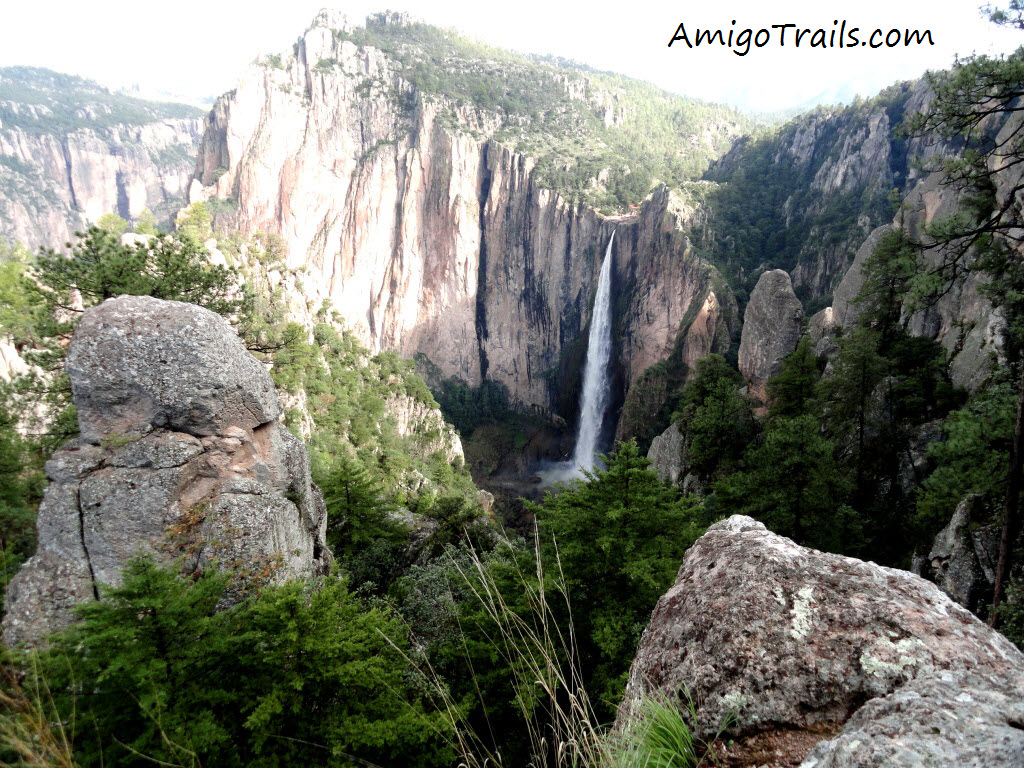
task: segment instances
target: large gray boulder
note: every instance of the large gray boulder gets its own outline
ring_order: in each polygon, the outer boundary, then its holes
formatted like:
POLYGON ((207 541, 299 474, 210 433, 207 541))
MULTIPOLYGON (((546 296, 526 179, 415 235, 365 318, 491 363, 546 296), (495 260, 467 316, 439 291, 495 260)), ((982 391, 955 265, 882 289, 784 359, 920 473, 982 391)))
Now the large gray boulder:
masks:
POLYGON ((71 377, 82 437, 91 438, 114 434, 135 435, 157 427, 203 436, 219 434, 232 425, 248 430, 274 420, 281 412, 280 400, 267 370, 249 354, 223 317, 190 304, 161 300, 145 296, 128 296, 109 300, 86 313, 78 326, 65 368, 71 377))
POLYGON ((45 466, 49 482, 38 515, 39 549, 8 585, 3 642, 36 645, 71 622, 75 605, 99 597, 98 584, 118 585, 126 560, 145 552, 192 573, 218 567, 232 571, 237 591, 324 572, 331 557, 325 545, 326 510, 319 491, 311 482, 306 447, 275 420, 279 410, 277 395, 266 371, 242 346, 229 324, 217 315, 191 305, 142 297, 113 299, 86 312, 73 339, 67 365, 83 434, 60 448, 45 466))
POLYGON ((802 768, 923 768, 927 766, 954 766, 968 768, 1020 768, 1024 763, 1024 679, 1001 678, 996 679, 973 673, 945 671, 929 674, 916 679, 887 696, 871 700, 853 715, 836 738, 821 742, 802 764, 802 768))
POLYGON ((683 469, 684 437, 676 423, 672 423, 664 432, 653 439, 647 457, 652 463, 652 467, 657 473, 660 480, 678 484, 683 469))
POLYGON ((832 319, 834 323, 843 328, 851 328, 856 325, 860 312, 855 300, 865 281, 863 270, 866 261, 873 253, 884 236, 895 230, 894 226, 887 224, 873 230, 858 250, 851 265, 833 294, 832 319))
POLYGON ((766 398, 766 386, 769 379, 777 372, 782 360, 796 348, 802 334, 803 307, 794 292, 789 274, 782 270, 771 270, 762 274, 750 296, 745 312, 738 360, 739 368, 749 386, 750 393, 763 403, 766 398))
POLYGON ((995 568, 998 555, 999 527, 994 525, 979 525, 981 499, 971 494, 959 503, 949 523, 936 535, 931 548, 921 568, 921 575, 935 583, 955 601, 975 613, 990 602, 995 578, 995 568))
MULTIPOLYGON (((975 691, 995 701, 1012 700, 1024 675, 1024 654, 933 585, 911 573, 801 547, 747 517, 735 516, 711 526, 687 553, 674 586, 660 599, 641 641, 630 675, 620 719, 627 720, 640 697, 657 694, 680 695, 686 690, 699 703, 697 730, 703 736, 714 734, 729 712, 737 714, 734 730, 738 735, 806 729, 846 722, 866 702, 890 696, 916 680, 937 679, 927 691, 939 690, 947 673, 969 675, 975 691)), ((900 723, 900 706, 893 702, 877 708, 892 734, 926 733, 929 725, 908 714, 906 723, 900 723)), ((981 738, 940 732, 947 748, 954 751, 981 738)), ((1016 717, 1011 710, 994 710, 992 718, 1005 717, 1016 717)), ((905 689, 924 697, 926 689, 905 689)), ((960 728, 975 728, 969 719, 960 728)), ((874 765, 903 765, 881 761, 874 765)))

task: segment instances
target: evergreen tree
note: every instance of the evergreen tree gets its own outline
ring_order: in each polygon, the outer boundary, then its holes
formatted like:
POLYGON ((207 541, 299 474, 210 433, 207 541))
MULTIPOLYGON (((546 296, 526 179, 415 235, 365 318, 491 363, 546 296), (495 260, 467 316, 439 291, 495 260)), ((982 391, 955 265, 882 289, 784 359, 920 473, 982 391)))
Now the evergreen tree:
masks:
POLYGON ((903 316, 903 306, 914 280, 919 272, 918 249, 902 229, 897 229, 886 234, 866 260, 862 270, 863 284, 854 302, 858 307, 861 323, 877 329, 881 337, 880 342, 883 349, 905 329, 906 322, 903 316))
POLYGON ((134 232, 138 234, 149 235, 154 235, 158 234, 158 222, 156 216, 146 207, 136 218, 134 224, 134 232))
POLYGON ((129 228, 128 222, 117 214, 111 213, 105 213, 98 218, 95 225, 98 228, 107 232, 117 238, 126 233, 129 228))
POLYGON ((332 578, 314 586, 295 582, 276 587, 226 610, 220 610, 230 577, 210 572, 188 581, 142 557, 125 566, 122 586, 105 590, 105 600, 82 605, 80 623, 58 637, 42 662, 47 684, 62 715, 77 722, 74 747, 78 766, 132 766, 147 763, 273 768, 295 765, 320 765, 350 768, 364 764, 421 766, 448 765, 453 757, 444 743, 448 727, 440 715, 426 713, 406 678, 405 637, 401 625, 381 609, 368 609, 348 592, 345 582, 332 578))
POLYGON ((818 358, 812 351, 809 336, 805 335, 800 340, 795 350, 784 358, 778 372, 768 381, 769 418, 794 418, 809 412, 813 404, 817 385, 821 375, 818 358))
POLYGON ((1006 487, 1007 453, 1013 438, 1016 397, 1012 382, 1005 375, 987 387, 962 408, 950 414, 943 424, 944 438, 929 445, 929 456, 935 463, 935 469, 923 482, 917 505, 917 517, 926 541, 946 525, 961 500, 971 493, 979 495, 987 507, 998 507, 1006 487))
POLYGON ((673 581, 685 551, 701 532, 698 503, 681 495, 678 489, 661 482, 633 441, 620 444, 616 452, 604 459, 608 468, 587 474, 587 482, 576 481, 558 494, 547 493, 542 504, 526 505, 535 514, 541 537, 545 572, 563 574, 571 601, 578 609, 573 618, 588 689, 613 710, 618 702, 632 656, 655 603, 673 581))
POLYGON ((853 487, 835 462, 832 442, 822 437, 818 421, 811 414, 792 417, 779 417, 772 419, 762 436, 760 445, 750 450, 744 458, 744 469, 715 484, 713 502, 715 513, 723 515, 744 514, 759 520, 773 531, 793 538, 799 543, 819 549, 837 552, 859 550, 861 543, 860 525, 853 510, 846 503, 853 487))
POLYGON ((868 483, 869 444, 878 416, 874 394, 886 372, 885 361, 879 353, 880 338, 877 332, 870 328, 859 327, 839 341, 839 351, 833 361, 834 371, 821 379, 818 391, 823 417, 829 434, 836 443, 840 460, 853 467, 857 497, 862 501, 871 492, 868 483))
POLYGON ((411 543, 409 529, 395 514, 396 508, 389 498, 382 483, 372 475, 358 459, 343 452, 335 460, 331 470, 320 480, 328 515, 327 541, 340 565, 350 576, 353 586, 379 591, 385 589, 404 568, 411 543))
POLYGON ((737 371, 730 366, 721 355, 712 354, 697 362, 695 377, 683 390, 679 408, 674 416, 687 441, 687 471, 695 474, 703 480, 717 479, 736 469, 746 447, 755 438, 757 429, 749 399, 740 394, 742 379, 737 371))

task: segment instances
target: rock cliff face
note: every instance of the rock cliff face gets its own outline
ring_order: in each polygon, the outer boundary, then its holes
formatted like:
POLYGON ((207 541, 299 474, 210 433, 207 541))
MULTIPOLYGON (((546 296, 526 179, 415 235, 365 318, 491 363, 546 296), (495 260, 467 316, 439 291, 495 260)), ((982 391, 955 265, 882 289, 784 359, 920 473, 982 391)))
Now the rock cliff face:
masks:
MULTIPOLYGON (((817 111, 788 123, 775 135, 756 140, 744 140, 709 170, 707 177, 722 184, 732 195, 711 199, 710 230, 715 233, 705 245, 744 278, 775 266, 790 272, 798 296, 817 305, 832 296, 831 315, 815 314, 811 328, 818 352, 829 352, 835 330, 855 325, 858 313, 853 301, 863 282, 861 268, 883 235, 897 227, 906 230, 915 241, 928 242, 925 226, 959 210, 961 197, 939 172, 926 172, 915 162, 957 152, 956 148, 930 137, 905 140, 892 132, 906 117, 927 109, 932 95, 924 81, 893 86, 871 101, 850 107, 817 111), (745 205, 757 206, 757 199, 768 201, 760 211, 772 223, 743 234, 754 246, 738 256, 731 255, 738 235, 729 228, 744 225, 745 205), (895 217, 889 197, 894 190, 901 203, 895 217), (729 213, 738 204, 743 215, 729 213)), ((950 355, 950 375, 956 384, 973 390, 984 381, 992 355, 1000 355, 1002 319, 980 292, 981 277, 973 272, 943 295, 935 305, 908 318, 910 332, 940 341, 950 355)), ((980 129, 997 141, 1012 130, 1015 119, 993 114, 980 129)), ((1012 193, 1022 176, 1019 168, 1008 168, 999 178, 997 197, 1012 193)), ((924 256, 933 266, 941 261, 942 254, 930 249, 924 256)))
MULTIPOLYGON (((218 100, 206 126, 190 200, 229 199, 234 208, 221 222, 246 232, 266 230, 280 234, 287 243, 291 265, 307 267, 304 289, 311 298, 328 300, 373 351, 393 347, 406 357, 422 352, 445 373, 475 386, 486 379, 506 384, 515 402, 572 418, 576 403, 557 382, 577 377, 601 258, 612 231, 618 229, 613 252, 620 391, 673 348, 682 321, 692 309, 702 309, 702 328, 714 327, 726 299, 710 290, 713 272, 691 256, 684 225, 692 210, 662 187, 632 216, 611 220, 539 186, 532 160, 497 140, 501 116, 416 90, 402 75, 402 61, 376 47, 355 44, 344 35, 348 23, 323 13, 289 53, 252 67, 235 90, 218 100)), ((695 331, 687 355, 695 359, 708 352, 714 339, 695 331)))
POLYGON ((739 369, 748 384, 751 394, 761 402, 766 401, 766 388, 768 381, 778 370, 783 359, 795 349, 802 334, 803 307, 793 291, 790 277, 784 270, 771 270, 761 275, 746 307, 738 359, 739 369))
POLYGON ((1024 676, 1024 654, 931 584, 907 572, 800 547, 747 517, 735 516, 712 526, 688 551, 673 587, 660 599, 642 639, 629 677, 623 718, 637 698, 660 691, 675 696, 686 690, 700 703, 697 727, 702 734, 714 733, 728 713, 735 712, 737 734, 810 728, 826 723, 848 723, 835 740, 818 748, 804 766, 974 764, 976 746, 987 742, 992 765, 1016 765, 1024 748, 1020 686, 1024 676), (871 749, 856 756, 856 739, 872 735, 871 749), (955 727, 946 727, 956 716, 965 716, 955 727))
POLYGON ((202 127, 201 110, 186 106, 156 104, 109 92, 91 82, 42 70, 17 67, 0 69, 0 238, 21 242, 33 250, 40 245, 60 247, 72 234, 105 213, 115 212, 129 221, 147 208, 166 221, 182 205, 192 173, 202 127))
POLYGON ((183 557, 183 569, 194 571, 221 566, 236 572, 240 585, 256 585, 323 572, 331 559, 325 544, 326 511, 319 490, 311 484, 306 448, 275 419, 282 409, 268 373, 248 354, 225 319, 192 305, 141 297, 111 299, 85 313, 72 342, 67 365, 83 435, 62 447, 45 466, 49 483, 38 516, 39 549, 9 584, 3 630, 4 642, 37 644, 72 621, 74 605, 99 596, 97 584, 118 584, 122 565, 135 554, 148 553, 167 563, 183 557))

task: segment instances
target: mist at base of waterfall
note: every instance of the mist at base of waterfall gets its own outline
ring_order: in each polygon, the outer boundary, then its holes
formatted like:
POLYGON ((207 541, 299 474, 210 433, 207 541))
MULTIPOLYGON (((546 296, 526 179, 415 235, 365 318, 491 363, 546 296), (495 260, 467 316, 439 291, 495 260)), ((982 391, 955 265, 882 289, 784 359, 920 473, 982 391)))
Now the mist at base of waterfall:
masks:
MULTIPOLYGON (((534 474, 541 478, 540 488, 549 488, 561 484, 565 484, 575 480, 585 480, 584 467, 572 460, 559 462, 545 462, 536 469, 534 474)), ((592 466, 587 468, 590 472, 604 468, 604 463, 594 457, 592 466)))

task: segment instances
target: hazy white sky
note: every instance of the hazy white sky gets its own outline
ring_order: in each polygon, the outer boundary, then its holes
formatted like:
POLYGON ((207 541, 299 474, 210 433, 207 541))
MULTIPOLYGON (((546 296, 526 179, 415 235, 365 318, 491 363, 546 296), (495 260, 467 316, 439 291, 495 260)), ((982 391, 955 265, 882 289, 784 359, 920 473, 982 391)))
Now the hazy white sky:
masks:
MULTIPOLYGON (((946 68, 957 54, 1009 52, 1024 42, 1024 33, 998 29, 980 17, 977 1, 923 0, 868 0, 846 3, 804 0, 644 3, 631 0, 615 3, 560 3, 549 0, 516 0, 512 2, 409 0, 361 0, 331 5, 357 19, 380 9, 406 10, 425 21, 455 28, 476 39, 524 52, 551 53, 654 82, 671 91, 760 110, 785 109, 826 93, 873 93, 891 82, 918 76, 927 69, 946 68), (886 49, 814 49, 767 46, 740 58, 726 48, 666 47, 679 22, 688 28, 730 28, 733 18, 737 29, 793 23, 802 27, 832 29, 833 19, 863 29, 930 28, 935 46, 886 49)), ((228 0, 176 0, 170 3, 30 0, 7 3, 0 15, 0 65, 36 65, 93 78, 115 87, 138 82, 145 90, 171 92, 195 98, 214 96, 230 88, 245 65, 260 54, 289 49, 325 0, 228 0)))

